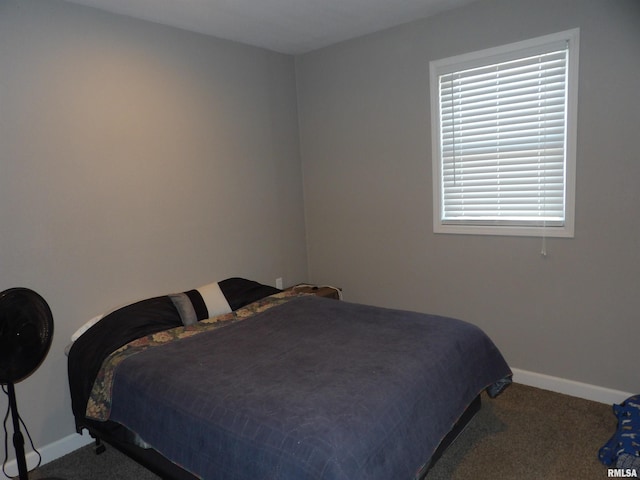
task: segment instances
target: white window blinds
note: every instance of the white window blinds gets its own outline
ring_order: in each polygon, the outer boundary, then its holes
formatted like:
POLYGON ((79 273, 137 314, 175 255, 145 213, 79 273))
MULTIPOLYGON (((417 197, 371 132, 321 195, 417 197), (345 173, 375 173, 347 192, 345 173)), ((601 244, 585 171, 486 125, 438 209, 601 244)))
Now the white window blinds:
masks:
POLYGON ((569 41, 555 41, 545 45, 483 59, 450 64, 440 69, 432 81, 437 79, 439 154, 439 195, 439 220, 442 225, 472 225, 542 227, 565 226, 567 210, 567 172, 569 41))

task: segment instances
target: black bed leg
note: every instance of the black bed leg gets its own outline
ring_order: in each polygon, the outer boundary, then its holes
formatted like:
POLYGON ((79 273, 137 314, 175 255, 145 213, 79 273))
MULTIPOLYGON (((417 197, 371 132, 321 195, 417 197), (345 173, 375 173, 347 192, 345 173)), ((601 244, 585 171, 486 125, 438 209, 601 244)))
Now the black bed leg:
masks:
POLYGON ((96 438, 95 441, 94 451, 96 455, 100 455, 106 451, 106 447, 101 441, 99 438, 96 438))

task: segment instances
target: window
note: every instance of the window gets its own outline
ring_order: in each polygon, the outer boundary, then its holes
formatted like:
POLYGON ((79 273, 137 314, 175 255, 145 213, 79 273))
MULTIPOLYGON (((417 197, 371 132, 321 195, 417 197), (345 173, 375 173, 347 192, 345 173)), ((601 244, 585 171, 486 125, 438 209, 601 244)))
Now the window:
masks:
POLYGON ((579 30, 568 31, 465 55, 430 62, 434 190, 434 232, 451 233, 574 237, 575 161, 579 30))

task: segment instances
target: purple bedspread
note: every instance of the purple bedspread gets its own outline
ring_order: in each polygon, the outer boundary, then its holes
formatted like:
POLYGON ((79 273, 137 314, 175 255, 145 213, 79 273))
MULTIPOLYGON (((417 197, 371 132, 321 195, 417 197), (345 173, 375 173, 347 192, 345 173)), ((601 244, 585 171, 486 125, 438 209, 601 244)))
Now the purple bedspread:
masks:
POLYGON ((221 480, 371 480, 412 479, 469 404, 483 390, 510 378, 511 372, 495 345, 479 328, 459 320, 306 296, 294 299, 235 324, 141 352, 122 361, 114 376, 111 420, 122 423, 166 457, 201 478, 221 480))

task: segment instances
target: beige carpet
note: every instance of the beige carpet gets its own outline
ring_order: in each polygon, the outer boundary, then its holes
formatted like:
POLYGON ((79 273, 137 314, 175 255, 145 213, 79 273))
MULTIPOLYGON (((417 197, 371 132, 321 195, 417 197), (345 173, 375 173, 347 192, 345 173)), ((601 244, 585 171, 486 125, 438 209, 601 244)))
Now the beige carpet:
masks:
MULTIPOLYGON (((614 434, 617 424, 611 406, 515 384, 496 399, 483 398, 483 407, 462 434, 443 456, 429 474, 426 480, 567 480, 571 479, 594 480, 607 478, 607 469, 597 459, 598 449, 614 434)), ((46 465, 29 475, 32 480, 48 477, 59 477, 68 480, 154 480, 158 478, 111 447, 102 455, 96 456, 90 447, 86 447, 46 465)))
POLYGON ((607 468, 599 462, 597 455, 599 448, 614 434, 617 424, 611 406, 521 385, 514 384, 496 399, 483 398, 483 407, 468 427, 435 466, 427 477, 428 480, 487 480, 504 479, 535 480, 602 479, 607 478, 607 468))

